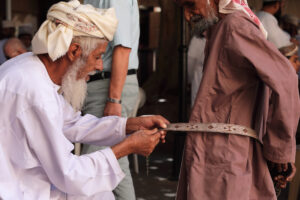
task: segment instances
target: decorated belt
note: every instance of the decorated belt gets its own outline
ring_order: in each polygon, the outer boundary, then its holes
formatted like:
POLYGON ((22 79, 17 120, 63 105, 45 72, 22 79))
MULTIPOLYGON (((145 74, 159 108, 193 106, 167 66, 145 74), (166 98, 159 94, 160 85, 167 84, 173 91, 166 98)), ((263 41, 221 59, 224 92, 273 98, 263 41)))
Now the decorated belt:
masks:
POLYGON ((167 128, 161 129, 167 131, 197 132, 221 133, 226 134, 231 134, 245 136, 251 137, 255 139, 258 139, 258 137, 255 130, 252 129, 245 126, 233 124, 221 123, 172 123, 167 125, 167 128))

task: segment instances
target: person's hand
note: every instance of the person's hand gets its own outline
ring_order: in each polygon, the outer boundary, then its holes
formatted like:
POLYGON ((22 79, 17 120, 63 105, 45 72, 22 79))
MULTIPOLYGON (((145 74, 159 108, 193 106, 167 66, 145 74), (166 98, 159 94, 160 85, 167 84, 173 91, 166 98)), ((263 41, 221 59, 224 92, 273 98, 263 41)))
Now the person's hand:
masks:
POLYGON ((167 119, 159 115, 152 115, 148 116, 144 116, 131 118, 128 118, 126 126, 126 132, 128 133, 139 130, 147 130, 157 128, 165 128, 168 126, 166 125, 170 123, 167 119))
POLYGON ((109 102, 107 102, 103 112, 103 116, 121 116, 122 107, 121 104, 109 102))
POLYGON ((269 167, 271 174, 271 175, 276 186, 282 188, 286 188, 287 182, 293 181, 292 180, 296 173, 296 167, 294 163, 290 163, 291 168, 289 172, 288 170, 288 167, 289 163, 276 163, 269 161, 269 167))
POLYGON ((152 129, 154 130, 142 130, 135 132, 128 137, 127 139, 131 141, 133 148, 133 153, 139 154, 145 156, 149 156, 152 152, 157 144, 158 144, 161 137, 162 131, 158 131, 157 129, 152 129))
MULTIPOLYGON (((147 130, 155 128, 166 128, 167 126, 170 122, 166 119, 163 117, 159 115, 153 115, 149 116, 145 116, 130 118, 127 121, 126 128, 126 132, 129 133, 139 130, 147 130)), ((161 131, 161 138, 160 138, 162 143, 166 143, 165 142, 166 131, 161 131)))
POLYGON ((139 154, 144 156, 148 156, 151 154, 155 147, 158 143, 161 137, 162 131, 158 131, 157 129, 152 129, 154 130, 143 130, 137 131, 132 134, 120 143, 112 147, 112 151, 113 151, 117 159, 130 154, 133 153, 139 154))

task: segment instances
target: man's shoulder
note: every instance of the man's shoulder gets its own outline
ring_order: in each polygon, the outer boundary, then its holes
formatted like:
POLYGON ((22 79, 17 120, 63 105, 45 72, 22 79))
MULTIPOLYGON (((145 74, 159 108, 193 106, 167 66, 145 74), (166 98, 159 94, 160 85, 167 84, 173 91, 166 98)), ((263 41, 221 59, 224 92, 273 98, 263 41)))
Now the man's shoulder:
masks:
POLYGON ((10 60, 0 67, 0 86, 3 91, 9 91, 19 95, 28 96, 28 97, 39 96, 43 91, 48 89, 50 85, 44 77, 46 72, 44 72, 42 67, 44 67, 40 61, 31 53, 27 53, 10 60))
POLYGON ((220 22, 221 27, 226 30, 227 33, 231 33, 233 31, 240 31, 247 30, 247 32, 252 30, 259 31, 259 29, 258 25, 253 22, 248 15, 241 11, 238 11, 231 14, 229 14, 220 22))
POLYGON ((1 76, 3 76, 7 75, 9 79, 10 78, 15 78, 18 76, 28 77, 27 74, 34 75, 36 71, 32 68, 35 68, 35 66, 41 64, 37 62, 37 61, 32 53, 24 53, 14 58, 9 60, 2 65, 1 66, 0 70, 1 76))

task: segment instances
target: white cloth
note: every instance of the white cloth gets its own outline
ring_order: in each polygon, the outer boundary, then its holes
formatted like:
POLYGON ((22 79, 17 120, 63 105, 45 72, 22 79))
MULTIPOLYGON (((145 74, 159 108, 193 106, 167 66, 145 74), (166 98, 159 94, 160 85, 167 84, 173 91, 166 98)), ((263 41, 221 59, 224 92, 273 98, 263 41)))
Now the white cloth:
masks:
POLYGON ((49 10, 47 14, 47 20, 42 24, 32 41, 32 49, 35 54, 39 54, 48 53, 51 59, 54 61, 65 54, 68 50, 74 36, 84 36, 101 38, 105 38, 110 41, 112 39, 117 27, 118 21, 114 9, 101 10, 93 7, 92 5, 83 5, 77 0, 73 0, 68 2, 63 2, 63 1, 53 5, 49 10))
POLYGON ((271 42, 279 49, 279 48, 291 45, 290 39, 290 35, 279 27, 277 19, 271 14, 267 12, 263 11, 259 11, 257 14, 258 17, 261 21, 268 33, 268 35, 267 39, 271 42))
POLYGON ((198 92, 199 86, 202 79, 203 69, 205 54, 204 50, 205 50, 206 39, 204 38, 198 38, 194 36, 191 40, 190 43, 188 51, 188 79, 191 84, 191 107, 193 106, 196 96, 198 92))
MULTIPOLYGON (((110 146, 120 142, 125 138, 126 118, 114 117, 105 117, 100 119, 90 115, 81 116, 79 112, 75 112, 71 107, 57 91, 59 87, 52 82, 43 64, 38 57, 30 53, 26 53, 9 60, 0 67, 0 108, 1 112, 0 119, 0 153, 7 156, 1 157, 0 174, 0 199, 36 200, 63 199, 67 197, 66 193, 75 196, 89 196, 96 195, 109 200, 114 198, 111 192, 123 178, 124 174, 121 170, 115 156, 110 148, 81 156, 77 156, 71 153, 74 148, 73 142, 78 142, 104 146, 110 146), (15 191, 20 191, 22 198, 4 198, 16 195, 15 191), (8 188, 11 184, 15 190, 8 188), (5 176, 13 178, 5 180, 5 176)), ((84 199, 93 199, 94 197, 84 197, 84 199)))
MULTIPOLYGON (((237 11, 241 11, 245 13, 254 23, 256 23, 265 37, 266 39, 268 34, 263 25, 259 20, 258 18, 252 11, 249 7, 247 1, 248 0, 220 0, 219 3, 219 11, 220 13, 229 14, 237 11)), ((209 3, 209 0, 208 1, 209 3)))
POLYGON ((8 157, 4 152, 0 143, 0 164, 1 162, 0 169, 0 186, 3 186, 1 187, 0 188, 0 199, 9 200, 18 199, 22 199, 22 195, 21 190, 19 187, 16 175, 14 173, 12 170, 12 166, 11 165, 8 157), (9 192, 7 192, 7 191, 9 187, 9 192))

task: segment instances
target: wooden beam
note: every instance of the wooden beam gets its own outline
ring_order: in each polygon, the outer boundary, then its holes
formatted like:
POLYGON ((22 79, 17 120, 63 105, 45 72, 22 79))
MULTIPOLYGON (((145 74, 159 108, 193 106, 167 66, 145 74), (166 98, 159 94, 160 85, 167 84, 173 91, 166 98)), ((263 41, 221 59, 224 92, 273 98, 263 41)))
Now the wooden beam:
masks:
POLYGON ((152 7, 156 6, 160 6, 159 0, 138 0, 138 4, 140 5, 149 6, 154 6, 152 7))

